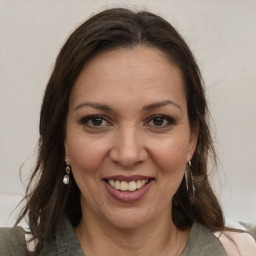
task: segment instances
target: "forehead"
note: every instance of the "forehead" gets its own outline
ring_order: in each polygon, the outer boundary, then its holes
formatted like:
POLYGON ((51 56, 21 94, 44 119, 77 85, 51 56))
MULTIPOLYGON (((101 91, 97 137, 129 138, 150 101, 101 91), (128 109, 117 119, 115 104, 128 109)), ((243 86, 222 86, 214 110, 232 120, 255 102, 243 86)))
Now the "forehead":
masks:
POLYGON ((140 98, 144 100, 161 100, 165 97, 180 98, 185 97, 183 82, 181 71, 175 64, 173 64, 167 56, 159 50, 143 46, 140 46, 132 48, 124 48, 107 51, 96 56, 87 62, 75 83, 71 93, 70 101, 72 102, 90 98, 97 101, 104 101, 122 98, 126 95, 131 102, 131 98, 140 98))

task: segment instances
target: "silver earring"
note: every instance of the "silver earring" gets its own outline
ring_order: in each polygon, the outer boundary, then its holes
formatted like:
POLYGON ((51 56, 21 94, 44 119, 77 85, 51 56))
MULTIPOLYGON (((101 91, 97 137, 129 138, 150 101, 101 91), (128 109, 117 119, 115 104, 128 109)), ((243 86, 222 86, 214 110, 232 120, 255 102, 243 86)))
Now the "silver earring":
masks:
POLYGON ((193 205, 195 201, 195 189, 193 177, 191 169, 191 161, 189 161, 186 165, 185 174, 185 178, 186 186, 188 193, 189 201, 191 205, 193 205))
POLYGON ((68 185, 70 181, 70 177, 69 176, 71 169, 69 165, 67 165, 67 159, 65 159, 66 165, 66 173, 63 179, 63 183, 66 185, 68 185))

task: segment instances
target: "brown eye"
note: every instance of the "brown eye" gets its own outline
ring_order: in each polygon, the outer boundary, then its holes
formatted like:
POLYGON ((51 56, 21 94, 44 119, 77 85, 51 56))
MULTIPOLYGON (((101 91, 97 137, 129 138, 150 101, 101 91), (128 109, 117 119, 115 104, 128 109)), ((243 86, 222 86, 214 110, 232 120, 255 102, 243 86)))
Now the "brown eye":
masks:
POLYGON ((94 126, 101 126, 104 120, 102 118, 96 117, 91 119, 91 124, 94 126))
POLYGON ((175 121, 170 117, 163 115, 158 115, 151 117, 148 123, 146 124, 150 126, 162 128, 163 127, 167 127, 173 124, 175 124, 175 121))
POLYGON ((160 117, 156 117, 152 119, 152 121, 155 127, 156 126, 162 126, 164 122, 164 119, 160 117))
POLYGON ((84 118, 79 122, 83 125, 84 125, 88 127, 95 128, 105 127, 110 125, 110 123, 103 117, 99 115, 94 115, 96 116, 88 116, 84 118))

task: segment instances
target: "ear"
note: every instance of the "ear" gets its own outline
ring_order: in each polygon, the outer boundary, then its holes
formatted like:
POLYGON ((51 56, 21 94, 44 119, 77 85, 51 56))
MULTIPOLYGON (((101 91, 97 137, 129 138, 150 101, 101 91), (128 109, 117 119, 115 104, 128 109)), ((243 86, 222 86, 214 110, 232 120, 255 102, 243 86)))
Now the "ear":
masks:
POLYGON ((199 132, 199 122, 197 121, 191 126, 190 131, 190 135, 188 148, 187 161, 187 162, 191 160, 195 151, 197 145, 197 141, 199 132))
POLYGON ((65 161, 67 165, 71 165, 70 157, 69 156, 69 152, 66 140, 66 138, 64 142, 65 152, 65 161))

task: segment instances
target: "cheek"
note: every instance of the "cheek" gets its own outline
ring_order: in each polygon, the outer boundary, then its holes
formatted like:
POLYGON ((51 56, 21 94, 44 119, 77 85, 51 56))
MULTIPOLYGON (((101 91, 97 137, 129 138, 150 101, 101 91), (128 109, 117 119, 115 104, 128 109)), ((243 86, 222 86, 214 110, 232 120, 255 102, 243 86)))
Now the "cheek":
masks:
POLYGON ((108 143, 103 141, 101 140, 103 139, 91 139, 87 137, 79 136, 75 138, 70 138, 67 142, 68 150, 71 163, 71 164, 73 171, 80 170, 87 173, 91 173, 98 169, 99 167, 103 162, 108 151, 108 143))
POLYGON ((160 194, 164 194, 167 201, 170 201, 178 189, 183 178, 185 170, 187 155, 188 144, 188 140, 185 135, 181 137, 175 136, 162 141, 155 144, 154 150, 151 151, 152 157, 158 169, 157 176, 158 181, 161 182, 160 190, 160 194))
POLYGON ((159 142, 154 143, 155 146, 151 148, 152 156, 152 157, 158 164, 161 168, 163 170, 170 173, 182 171, 183 172, 184 167, 186 163, 188 148, 188 140, 184 137, 172 137, 174 138, 169 138, 162 141, 157 141, 159 142))

